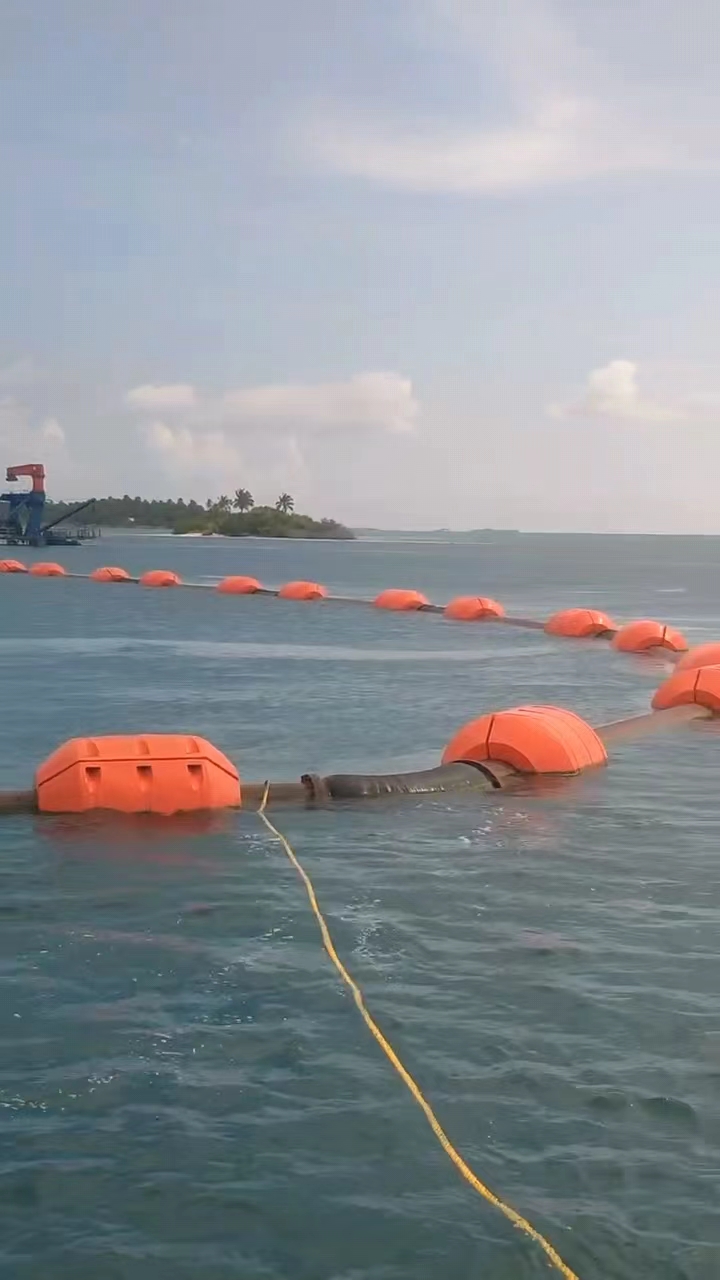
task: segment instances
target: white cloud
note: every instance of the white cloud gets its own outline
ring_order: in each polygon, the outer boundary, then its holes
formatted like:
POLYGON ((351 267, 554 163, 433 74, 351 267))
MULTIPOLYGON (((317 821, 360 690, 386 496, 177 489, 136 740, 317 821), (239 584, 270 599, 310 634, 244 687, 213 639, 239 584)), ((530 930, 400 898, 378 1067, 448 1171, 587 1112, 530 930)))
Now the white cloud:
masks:
POLYGON ((241 469, 242 460, 239 452, 221 431, 202 432, 183 426, 171 426, 162 421, 157 420, 143 425, 142 434, 148 447, 162 462, 167 471, 181 475, 218 478, 236 473, 241 469))
POLYGON ((418 409, 410 380, 389 372, 369 372, 353 376, 345 382, 265 386, 229 392, 223 398, 222 405, 229 418, 238 424, 267 423, 286 424, 296 429, 318 430, 347 427, 377 428, 400 433, 413 431, 418 409))
POLYGON ((132 408, 152 413, 191 409, 196 403, 196 392, 191 384, 145 384, 132 389, 126 393, 126 403, 132 408))
POLYGON ((5 448, 13 446, 16 440, 21 438, 24 432, 28 432, 30 428, 29 417, 26 407, 11 397, 5 396, 0 399, 0 441, 5 448))
POLYGON ((48 486, 52 496, 57 497, 60 492, 73 485, 75 472, 72 458, 68 449, 64 431, 56 418, 48 417, 38 423, 26 403, 9 396, 0 399, 0 458, 2 462, 2 477, 6 466, 35 462, 45 463, 49 471, 48 486))
POLYGON ((3 457, 8 456, 8 463, 13 463, 43 460, 43 448, 52 447, 56 449, 64 449, 66 442, 65 432, 56 417, 47 417, 38 425, 34 424, 32 415, 27 405, 16 398, 6 396, 0 400, 0 443, 3 453, 3 457), (14 455, 9 456, 8 450, 14 455))
POLYGON ((314 162, 337 173, 363 178, 387 186, 417 191, 496 195, 620 174, 690 167, 690 159, 662 139, 627 130, 626 123, 593 101, 579 97, 548 97, 515 123, 496 128, 409 126, 398 122, 345 118, 335 110, 318 115, 306 125, 301 145, 314 162))
POLYGON ((638 368, 634 362, 624 359, 617 359, 591 372, 584 391, 577 399, 549 406, 550 415, 557 418, 587 417, 623 421, 665 422, 675 420, 684 415, 678 406, 646 399, 641 395, 637 380, 638 368))
MULTIPOLYGON (((298 501, 312 502, 319 461, 333 448, 347 458, 352 450, 353 466, 376 467, 376 447, 382 435, 396 438, 396 448, 404 452, 403 439, 413 432, 420 409, 411 380, 391 371, 361 373, 342 381, 254 386, 206 396, 188 384, 181 384, 187 393, 184 397, 169 397, 170 408, 164 415, 144 411, 155 397, 128 393, 124 399, 137 416, 138 437, 147 451, 148 472, 187 495, 226 492, 247 483, 258 500, 273 500, 272 495, 290 486, 298 501)), ((389 441, 383 447, 388 458, 389 441)))
POLYGON ((60 445, 64 445, 66 441, 65 433, 61 425, 56 418, 51 417, 45 419, 41 426, 40 433, 41 438, 45 443, 60 445))
POLYGON ((631 81, 615 68, 612 46, 599 58, 597 40, 583 39, 582 21, 576 37, 559 19, 559 6, 534 0, 417 0, 407 27, 438 55, 448 36, 457 58, 457 74, 484 84, 499 79, 501 90, 494 93, 494 110, 505 91, 505 118, 485 118, 483 107, 455 115, 383 115, 337 102, 324 102, 293 123, 294 140, 302 158, 318 169, 409 191, 498 196, 619 175, 666 172, 715 171, 720 167, 720 140, 715 124, 719 107, 717 92, 672 85, 666 77, 636 74, 631 81))
POLYGON ((33 361, 26 357, 0 368, 0 387, 13 388, 27 387, 42 380, 42 375, 33 361))
POLYGON ((218 397, 203 397, 190 385, 139 387, 127 393, 126 402, 131 408, 144 412, 156 413, 162 403, 166 412, 171 411, 199 433, 205 429, 219 426, 231 431, 270 426, 291 434, 345 428, 382 430, 395 433, 408 433, 414 429, 419 409, 410 380, 394 372, 365 372, 343 381, 308 384, 268 385, 231 390, 218 397))
POLYGON ((424 37, 424 43, 437 50, 438 43, 447 43, 467 60, 489 62, 495 67, 520 99, 527 102, 546 93, 549 79, 556 85, 586 83, 592 78, 594 68, 588 50, 555 12, 551 0, 412 0, 416 28, 424 37))

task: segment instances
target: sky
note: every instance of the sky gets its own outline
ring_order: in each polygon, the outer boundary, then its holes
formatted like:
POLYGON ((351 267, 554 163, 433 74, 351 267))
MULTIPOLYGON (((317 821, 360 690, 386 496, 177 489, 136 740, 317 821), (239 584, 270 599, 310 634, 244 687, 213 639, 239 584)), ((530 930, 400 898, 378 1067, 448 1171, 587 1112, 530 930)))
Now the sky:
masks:
POLYGON ((260 503, 288 489, 300 510, 357 526, 720 533, 720 4, 704 0, 332 0, 0 0, 0 464, 45 461, 50 497, 120 494, 205 498, 247 487, 260 503))

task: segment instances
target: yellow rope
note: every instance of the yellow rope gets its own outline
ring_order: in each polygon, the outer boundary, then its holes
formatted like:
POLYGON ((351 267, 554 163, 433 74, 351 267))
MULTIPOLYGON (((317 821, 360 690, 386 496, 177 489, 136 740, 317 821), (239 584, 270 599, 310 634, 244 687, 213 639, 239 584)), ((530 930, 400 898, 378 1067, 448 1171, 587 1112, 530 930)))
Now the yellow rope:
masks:
POLYGON ((346 986, 350 989, 361 1017, 371 1033, 423 1112, 435 1136, 445 1152, 463 1177, 477 1193, 497 1209, 516 1227, 538 1244, 561 1275, 567 1280, 580 1279, 563 1260, 552 1245, 530 1222, 498 1196, 478 1178, 451 1142, 418 1085, 381 1031, 366 1006, 361 989, 347 970, 339 957, 320 906, 310 877, 304 869, 285 836, 270 821, 265 812, 269 789, 267 784, 258 814, 268 830, 277 838, 289 860, 304 884, 311 907, 318 924, 326 952, 346 986))

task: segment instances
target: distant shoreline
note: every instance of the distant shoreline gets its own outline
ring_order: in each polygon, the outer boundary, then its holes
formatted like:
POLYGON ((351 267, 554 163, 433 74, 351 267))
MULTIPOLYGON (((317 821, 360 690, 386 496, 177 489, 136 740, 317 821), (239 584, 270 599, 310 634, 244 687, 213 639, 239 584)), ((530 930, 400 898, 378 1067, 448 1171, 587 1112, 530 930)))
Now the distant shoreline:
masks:
MULTIPOLYGON (((255 504, 249 491, 238 489, 234 500, 226 495, 214 502, 208 500, 204 506, 195 501, 145 499, 131 496, 97 498, 84 503, 86 510, 83 519, 100 529, 165 529, 176 535, 196 534, 203 536, 295 538, 353 540, 355 535, 338 521, 327 517, 318 519, 296 511, 291 494, 281 494, 274 506, 255 504)), ((77 504, 47 501, 45 511, 55 524, 65 520, 72 520, 80 508, 77 504)))
POLYGON ((266 533, 232 535, 221 533, 205 534, 199 531, 176 532, 168 526, 131 524, 110 524, 96 520, 95 525, 103 534, 125 536, 159 536, 211 541, 245 538, 253 540, 290 541, 358 541, 366 544, 371 543, 454 545, 499 545, 508 541, 543 540, 565 540, 570 538, 656 541, 660 539, 706 540, 720 539, 720 533, 696 533, 580 531, 570 530, 535 531, 531 530, 386 530, 378 528, 355 528, 347 530, 351 536, 334 537, 327 534, 306 537, 301 533, 289 536, 266 533))

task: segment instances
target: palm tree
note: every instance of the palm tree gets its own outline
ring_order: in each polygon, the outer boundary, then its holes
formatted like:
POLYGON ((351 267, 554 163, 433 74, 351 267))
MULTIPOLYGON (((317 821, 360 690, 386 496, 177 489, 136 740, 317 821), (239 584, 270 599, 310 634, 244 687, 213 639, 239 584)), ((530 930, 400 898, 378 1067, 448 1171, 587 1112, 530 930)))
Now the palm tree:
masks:
POLYGON ((294 500, 290 494, 284 492, 278 498, 275 505, 276 510, 284 514, 289 514, 293 512, 294 508, 294 500))
POLYGON ((215 505, 216 510, 222 513, 228 513, 232 508, 232 500, 226 495, 221 495, 218 499, 215 505))
POLYGON ((254 505, 254 500, 250 491, 244 488, 238 488, 235 493, 232 505, 238 511, 242 513, 251 510, 254 505))

